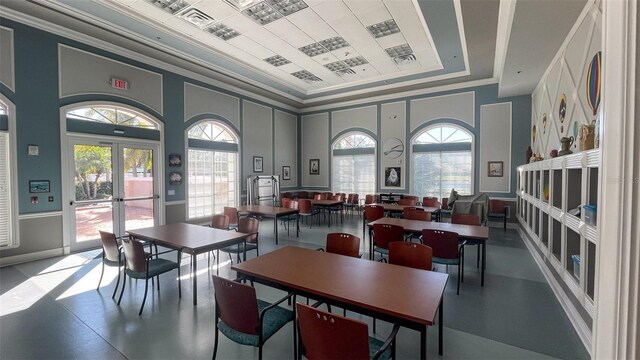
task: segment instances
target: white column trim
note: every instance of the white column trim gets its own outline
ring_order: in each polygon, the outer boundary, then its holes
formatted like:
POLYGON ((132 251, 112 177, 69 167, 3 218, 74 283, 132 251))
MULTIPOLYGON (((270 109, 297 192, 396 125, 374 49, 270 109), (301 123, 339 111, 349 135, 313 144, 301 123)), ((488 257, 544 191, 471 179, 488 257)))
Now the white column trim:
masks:
POLYGON ((602 145, 601 188, 598 225, 600 241, 596 264, 596 315, 594 324, 593 359, 637 359, 640 355, 638 351, 639 322, 638 309, 640 294, 640 223, 637 216, 640 211, 640 123, 636 120, 640 114, 640 101, 637 90, 637 36, 638 6, 636 1, 603 1, 603 75, 602 102, 603 120, 601 124, 602 145))

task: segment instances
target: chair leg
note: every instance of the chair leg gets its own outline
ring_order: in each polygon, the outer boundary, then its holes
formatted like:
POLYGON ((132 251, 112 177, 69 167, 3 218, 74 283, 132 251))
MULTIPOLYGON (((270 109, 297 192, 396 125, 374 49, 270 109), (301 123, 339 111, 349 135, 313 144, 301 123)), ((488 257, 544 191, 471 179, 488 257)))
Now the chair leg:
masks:
MULTIPOLYGON (((118 273, 116 285, 114 289, 114 291, 112 295, 112 299, 114 299, 119 285, 120 279, 120 268, 118 265, 118 273)), ((103 269, 104 271, 104 266, 103 269)))
POLYGON ((216 275, 219 275, 219 250, 215 250, 217 251, 216 260, 216 275))
POLYGON ((218 333, 217 324, 214 324, 215 328, 216 328, 214 338, 214 348, 212 358, 212 360, 215 360, 216 358, 217 351, 218 347, 218 333))
POLYGON ((141 315, 145 304, 148 290, 148 279, 149 278, 145 279, 145 290, 144 294, 143 299, 140 310, 139 311, 139 316, 141 315))
POLYGON ((506 230, 507 220, 506 216, 505 214, 504 220, 504 224, 503 227, 504 225, 504 230, 506 230))
POLYGON ((373 333, 376 333, 376 319, 374 316, 373 321, 373 333))
POLYGON ((125 289, 126 283, 126 271, 125 273, 123 269, 123 284, 119 297, 117 304, 118 305, 120 305, 123 294, 125 289))
POLYGON ((458 268, 457 285, 457 295, 459 295, 460 284, 461 276, 460 277, 461 273, 461 269, 459 264, 458 268))
POLYGON ((103 277, 105 265, 104 264, 104 259, 102 262, 102 268, 100 277, 98 285, 96 290, 99 290, 101 282, 103 277))
POLYGON ((260 360, 262 360, 262 346, 261 344, 258 348, 259 353, 258 358, 260 360))
POLYGON ((480 258, 480 246, 478 243, 476 246, 477 252, 476 250, 477 254, 477 268, 479 268, 480 258))
POLYGON ((179 294, 179 298, 181 298, 181 278, 180 280, 181 275, 180 264, 179 264, 177 269, 178 273, 178 284, 179 294))

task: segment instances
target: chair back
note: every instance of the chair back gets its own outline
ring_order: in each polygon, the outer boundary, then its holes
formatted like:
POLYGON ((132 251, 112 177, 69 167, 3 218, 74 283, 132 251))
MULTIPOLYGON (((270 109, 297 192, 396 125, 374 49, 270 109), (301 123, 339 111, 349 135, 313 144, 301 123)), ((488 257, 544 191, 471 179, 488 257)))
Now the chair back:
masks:
POLYGON ((109 232, 99 231, 102 243, 104 258, 109 261, 118 262, 119 260, 119 251, 118 242, 115 234, 109 232))
POLYGON ((288 208, 290 203, 293 200, 289 198, 282 198, 281 201, 281 207, 288 208))
POLYGON ((306 191, 301 191, 297 193, 297 198, 300 199, 308 199, 309 197, 309 193, 306 191))
POLYGON ((331 199, 334 194, 331 192, 324 192, 323 194, 325 197, 325 199, 331 199))
POLYGON ((435 197, 423 197, 422 202, 422 206, 431 207, 437 207, 439 206, 438 199, 435 197))
POLYGON ((328 233, 326 240, 326 252, 331 253, 348 256, 355 257, 360 257, 359 250, 360 242, 360 238, 354 235, 346 233, 328 233))
POLYGON ((228 230, 229 228, 230 221, 228 216, 223 214, 218 214, 213 216, 211 222, 210 226, 213 228, 219 229, 228 230))
POLYGON ((411 242, 401 242, 397 241, 389 244, 389 263, 397 265, 426 270, 432 270, 432 261, 433 251, 428 245, 418 244, 411 242))
POLYGON ((336 201, 344 201, 344 199, 342 195, 338 194, 331 196, 331 200, 336 201))
POLYGON ((227 215, 229 219, 229 223, 232 224, 237 224, 238 222, 238 218, 237 209, 234 207, 224 207, 224 212, 223 210, 224 215, 227 215))
POLYGON ((433 257, 447 259, 458 259, 458 247, 459 237, 457 233, 453 232, 429 229, 423 229, 422 234, 422 241, 424 245, 432 248, 432 253, 433 257))
POLYGON ((490 208, 489 212, 491 213, 498 214, 506 214, 507 210, 507 205, 505 201, 501 200, 492 200, 494 199, 490 200, 490 208))
POLYGON ((313 207, 311 201, 308 199, 299 199, 298 201, 299 211, 300 213, 305 214, 310 214, 314 211, 312 209, 313 207))
POLYGON ((357 205, 359 200, 359 195, 353 193, 348 195, 347 202, 348 204, 357 205))
POLYGON ((259 319, 256 291, 253 287, 237 282, 213 275, 214 293, 216 305, 216 311, 223 322, 235 330, 242 333, 254 335, 258 335, 259 319))
POLYGON ((238 232, 249 234, 253 234, 245 239, 247 243, 258 243, 258 235, 260 222, 258 219, 250 217, 244 217, 239 219, 238 226, 238 232))
POLYGON ((404 210, 404 218, 408 220, 430 221, 432 221, 432 213, 430 212, 422 211, 418 210, 408 211, 404 210))
POLYGON ((144 273, 146 272, 147 265, 146 256, 142 243, 128 238, 123 238, 122 243, 125 256, 125 260, 126 268, 130 270, 130 271, 144 273))
POLYGON ((399 205, 408 206, 415 206, 416 204, 416 200, 411 198, 406 197, 399 200, 398 199, 398 203, 399 205))
POLYGON ((441 203, 441 209, 446 209, 444 210, 448 209, 448 197, 443 197, 441 203))
POLYGON ((404 228, 398 225, 384 224, 376 224, 373 226, 374 242, 375 246, 380 248, 387 249, 389 248, 389 243, 396 241, 404 241, 404 228))
POLYGON ((481 225, 479 216, 474 214, 452 214, 451 217, 451 223, 454 224, 475 225, 479 226, 481 225))
POLYGON ((376 195, 372 194, 367 194, 365 197, 365 205, 368 205, 376 202, 376 195))
POLYGON ((364 215, 364 217, 367 222, 371 222, 379 219, 383 217, 384 217, 384 207, 379 205, 367 205, 369 206, 365 206, 364 215))
POLYGON ((367 324, 361 321, 344 317, 299 303, 296 303, 300 339, 305 349, 305 357, 310 360, 323 359, 336 359, 369 360, 369 341, 367 324))
POLYGON ((290 200, 287 206, 285 207, 292 209, 298 210, 299 208, 299 202, 296 200, 290 200))
POLYGON ((314 195, 313 199, 316 200, 326 200, 326 196, 323 194, 318 193, 314 195))

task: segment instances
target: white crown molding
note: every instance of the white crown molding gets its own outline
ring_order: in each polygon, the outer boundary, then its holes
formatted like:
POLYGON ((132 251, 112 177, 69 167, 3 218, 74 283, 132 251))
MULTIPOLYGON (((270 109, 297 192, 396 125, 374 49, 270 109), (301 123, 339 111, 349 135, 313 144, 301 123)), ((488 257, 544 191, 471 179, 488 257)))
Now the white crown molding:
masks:
MULTIPOLYGON (((286 109, 293 111, 299 111, 298 108, 264 96, 256 94, 251 92, 226 83, 162 61, 153 58, 115 45, 111 43, 83 34, 35 17, 5 7, 0 4, 0 11, 3 16, 14 21, 73 40, 134 60, 180 75, 232 92, 286 109)), ((287 93, 286 98, 302 103, 302 100, 287 93)))
POLYGON ((303 115, 312 112, 334 109, 335 108, 365 104, 376 102, 398 102, 403 101, 402 98, 412 97, 447 91, 462 89, 487 85, 498 83, 497 80, 493 78, 488 78, 486 79, 476 80, 462 83, 458 83, 423 89, 414 90, 386 95, 383 95, 360 99, 318 106, 301 109, 301 114, 303 115))
POLYGON ((498 23, 496 41, 496 47, 494 61, 494 78, 498 79, 500 85, 502 83, 502 79, 504 68, 512 27, 515 12, 516 0, 507 0, 505 1, 500 1, 498 23))
POLYGON ((463 19, 461 5, 460 0, 454 0, 454 6, 456 14, 457 21, 458 27, 458 32, 460 36, 461 45, 463 54, 462 53, 465 64, 465 71, 469 76, 470 72, 470 69, 466 39, 466 35, 465 35, 463 19))

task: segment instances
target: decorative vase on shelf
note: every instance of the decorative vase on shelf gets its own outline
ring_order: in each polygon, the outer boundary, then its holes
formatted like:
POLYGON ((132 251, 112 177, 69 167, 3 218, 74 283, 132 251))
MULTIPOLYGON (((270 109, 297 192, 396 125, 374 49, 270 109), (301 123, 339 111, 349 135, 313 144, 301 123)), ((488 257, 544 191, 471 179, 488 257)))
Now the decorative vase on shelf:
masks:
POLYGON ((570 137, 562 137, 560 141, 561 141, 561 151, 558 152, 559 156, 568 155, 568 154, 572 154, 572 150, 571 152, 570 147, 572 145, 574 141, 574 137, 572 136, 570 137))
POLYGON ((530 145, 526 151, 525 156, 525 162, 526 164, 530 163, 530 160, 533 155, 533 152, 531 147, 530 145))

